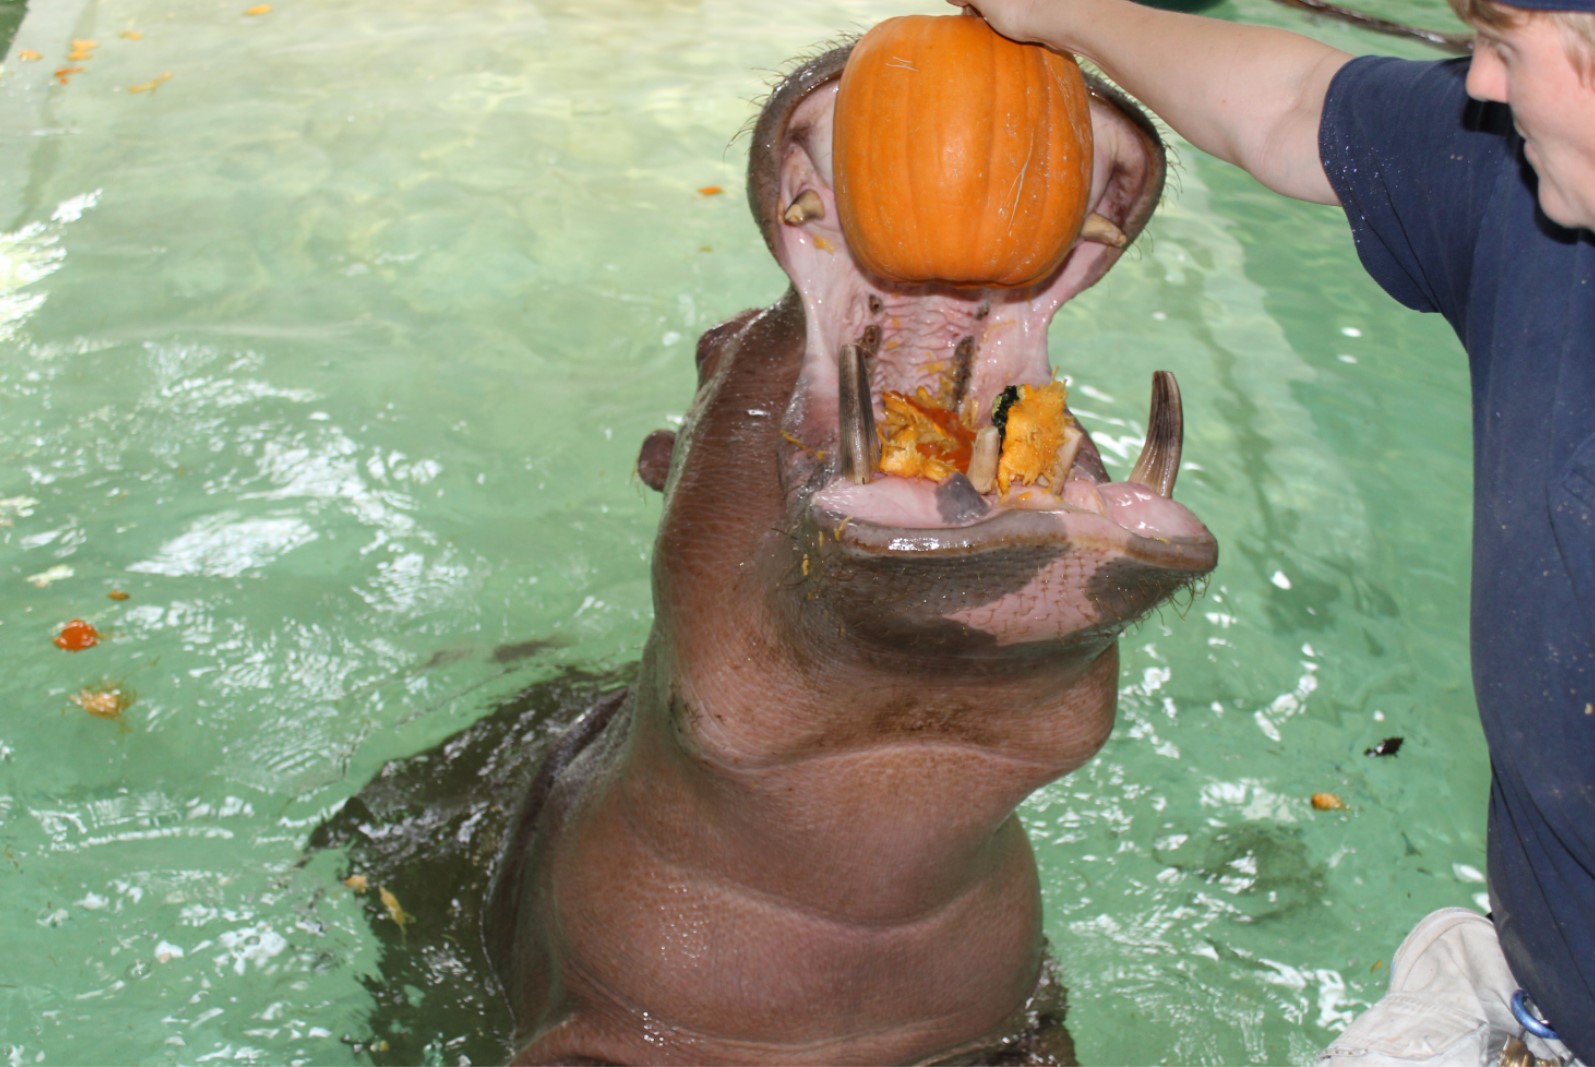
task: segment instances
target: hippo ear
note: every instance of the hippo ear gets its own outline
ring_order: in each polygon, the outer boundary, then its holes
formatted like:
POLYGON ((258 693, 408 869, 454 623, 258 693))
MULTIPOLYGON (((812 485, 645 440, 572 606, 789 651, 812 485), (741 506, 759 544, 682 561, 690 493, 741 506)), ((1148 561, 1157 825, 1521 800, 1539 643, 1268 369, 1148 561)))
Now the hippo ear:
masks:
POLYGON ((675 431, 661 429, 650 433, 645 439, 640 449, 636 466, 637 473, 642 482, 653 490, 662 492, 667 480, 672 460, 676 438, 675 431))

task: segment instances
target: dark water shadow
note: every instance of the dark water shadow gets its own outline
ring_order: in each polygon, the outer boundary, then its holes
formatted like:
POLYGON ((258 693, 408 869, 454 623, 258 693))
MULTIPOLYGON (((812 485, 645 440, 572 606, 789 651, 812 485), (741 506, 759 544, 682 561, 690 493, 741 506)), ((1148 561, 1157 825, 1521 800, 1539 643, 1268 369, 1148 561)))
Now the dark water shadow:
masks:
POLYGON ((490 871, 517 805, 549 744, 586 708, 633 681, 635 664, 608 673, 569 669, 519 692, 477 722, 423 753, 389 763, 339 811, 314 831, 306 847, 306 859, 323 850, 342 850, 348 862, 339 877, 363 879, 366 914, 380 942, 378 970, 361 978, 374 1001, 369 1038, 349 1043, 377 1064, 504 1063, 511 1057, 512 1018, 495 982, 482 942, 481 917, 490 871))
POLYGON ((27 7, 25 0, 0 0, 0 59, 8 54, 17 31, 26 15, 27 7))

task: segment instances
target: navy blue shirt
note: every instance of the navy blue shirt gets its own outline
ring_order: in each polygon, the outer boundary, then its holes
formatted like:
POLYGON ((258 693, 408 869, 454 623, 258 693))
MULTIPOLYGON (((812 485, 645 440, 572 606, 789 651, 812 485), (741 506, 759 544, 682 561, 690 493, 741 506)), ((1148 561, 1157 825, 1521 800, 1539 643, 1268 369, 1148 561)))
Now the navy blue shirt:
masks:
POLYGON ((1581 1061, 1595 1063, 1595 500, 1595 245, 1588 231, 1568 231, 1547 220, 1537 207, 1534 179, 1506 106, 1469 101, 1464 86, 1469 60, 1423 63, 1365 56, 1346 65, 1330 87, 1320 131, 1322 161, 1347 213, 1363 265, 1392 296, 1413 309, 1443 314, 1467 350, 1472 382, 1475 485, 1471 625, 1473 680, 1492 765, 1487 873, 1494 916, 1511 970, 1581 1061))

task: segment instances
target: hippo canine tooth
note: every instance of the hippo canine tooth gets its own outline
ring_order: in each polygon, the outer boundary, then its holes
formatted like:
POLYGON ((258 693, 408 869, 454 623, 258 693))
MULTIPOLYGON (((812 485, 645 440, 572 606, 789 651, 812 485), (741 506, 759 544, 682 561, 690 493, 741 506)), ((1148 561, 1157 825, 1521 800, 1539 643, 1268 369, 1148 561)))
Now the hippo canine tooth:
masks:
POLYGON ((1159 370, 1153 374, 1151 406, 1148 417, 1148 432, 1145 444, 1128 480, 1148 486, 1164 497, 1171 497, 1180 465, 1183 441, 1183 410, 1179 388, 1172 372, 1159 370))
POLYGON ((812 219, 824 219, 826 214, 823 202, 816 190, 809 189, 800 194, 789 206, 783 216, 783 221, 789 225, 798 226, 812 219))
POLYGON ((878 464, 878 441, 875 429, 865 350, 856 344, 844 344, 839 355, 838 413, 840 428, 840 452, 842 472, 852 482, 862 485, 868 482, 878 464))
POLYGON ((1128 242, 1127 236, 1118 226, 1101 214, 1091 213, 1084 222, 1080 237, 1081 241, 1091 241, 1104 244, 1114 248, 1124 248, 1128 242))

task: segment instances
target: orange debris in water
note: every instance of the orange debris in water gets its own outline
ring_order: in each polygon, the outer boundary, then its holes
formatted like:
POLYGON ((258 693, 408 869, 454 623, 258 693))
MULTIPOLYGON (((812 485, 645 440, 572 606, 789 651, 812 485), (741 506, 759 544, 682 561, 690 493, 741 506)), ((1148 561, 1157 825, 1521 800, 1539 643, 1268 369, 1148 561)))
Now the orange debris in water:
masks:
POLYGON ((120 721, 124 712, 133 704, 136 698, 131 690, 115 683, 107 683, 97 687, 85 688, 67 698, 82 708, 91 715, 101 718, 120 721))
POLYGON ((60 84, 64 85, 68 84, 71 75, 84 72, 85 68, 78 66, 71 66, 57 69, 53 72, 55 77, 60 84))
POLYGON ((107 592, 107 597, 115 601, 126 601, 131 595, 126 592, 118 589, 107 592))
POLYGON ((413 922, 413 917, 404 911, 395 895, 386 888, 382 886, 379 890, 379 897, 391 920, 399 926, 402 933, 409 923, 413 922))
POLYGON ((273 9, 270 4, 259 4, 246 9, 243 13, 247 16, 256 16, 268 13, 273 9))
POLYGON ((705 196, 713 196, 722 194, 724 190, 721 186, 713 185, 709 185, 698 188, 698 193, 705 196))
POLYGON ((54 638, 53 643, 63 650, 74 652, 79 651, 95 646, 99 641, 99 632, 89 623, 77 617, 68 622, 54 638))
POLYGON ((129 87, 128 92, 135 93, 152 92, 165 82, 173 77, 172 71, 165 71, 149 82, 129 87))
POLYGON ((125 39, 132 40, 141 40, 143 35, 140 31, 132 30, 126 30, 121 32, 120 36, 125 39))
POLYGON ((1319 792, 1311 795, 1311 803, 1314 809, 1319 811, 1346 810, 1346 804, 1336 794, 1327 792, 1319 792))
POLYGON ((343 883, 357 894, 363 894, 367 892, 369 887, 367 878, 364 874, 351 874, 343 883))
POLYGON ((25 62, 35 62, 43 58, 43 54, 36 51, 24 49, 18 52, 18 59, 25 62))
POLYGON ((881 394, 886 416, 877 431, 882 447, 879 467, 883 473, 906 477, 922 477, 944 483, 954 472, 967 472, 973 448, 974 431, 963 424, 956 413, 938 404, 925 387, 920 386, 912 397, 889 389, 881 394))

